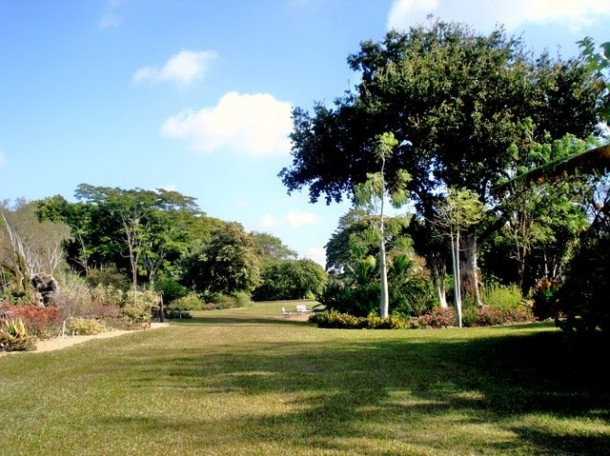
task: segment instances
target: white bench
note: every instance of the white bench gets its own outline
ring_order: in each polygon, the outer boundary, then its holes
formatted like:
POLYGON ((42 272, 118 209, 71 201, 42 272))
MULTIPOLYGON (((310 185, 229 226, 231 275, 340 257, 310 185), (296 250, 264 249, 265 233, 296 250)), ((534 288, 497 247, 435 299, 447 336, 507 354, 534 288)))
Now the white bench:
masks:
POLYGON ((297 305, 296 308, 297 314, 303 314, 311 312, 309 311, 311 310, 307 309, 306 305, 297 305))

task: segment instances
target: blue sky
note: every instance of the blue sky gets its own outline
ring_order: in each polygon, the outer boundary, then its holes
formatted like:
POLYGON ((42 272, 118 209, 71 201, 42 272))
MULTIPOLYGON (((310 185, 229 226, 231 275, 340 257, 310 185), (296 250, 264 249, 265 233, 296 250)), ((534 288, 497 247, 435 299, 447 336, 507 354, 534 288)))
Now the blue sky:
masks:
POLYGON ((514 0, 508 3, 477 0, 59 0, 52 1, 0 0, 0 200, 23 197, 29 200, 60 194, 71 200, 79 183, 123 188, 172 189, 196 198, 200 208, 210 216, 241 223, 247 230, 272 233, 302 256, 324 263, 323 248, 349 204, 326 206, 323 201, 310 205, 306 193, 289 195, 276 174, 291 163, 288 135, 291 129, 290 110, 294 106, 310 109, 317 100, 329 103, 355 84, 358 76, 350 72, 345 58, 358 50, 361 40, 380 40, 390 28, 404 28, 424 21, 429 12, 442 19, 469 23, 476 31, 487 32, 499 23, 522 38, 537 53, 546 48, 565 57, 578 53, 577 41, 589 35, 599 43, 610 40, 610 0, 514 0))

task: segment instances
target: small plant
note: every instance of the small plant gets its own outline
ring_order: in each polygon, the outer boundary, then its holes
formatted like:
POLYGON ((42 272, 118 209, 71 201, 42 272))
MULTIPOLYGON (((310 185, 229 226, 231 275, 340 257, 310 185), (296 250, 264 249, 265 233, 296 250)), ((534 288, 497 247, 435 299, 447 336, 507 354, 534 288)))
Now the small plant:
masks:
POLYGON ((33 348, 32 342, 28 334, 25 324, 22 319, 18 318, 17 319, 5 320, 0 326, 0 351, 21 351, 34 349, 33 348))
POLYGON ((79 317, 71 318, 66 321, 66 330, 69 334, 76 335, 94 335, 102 333, 107 330, 106 329, 105 325, 97 320, 79 317))

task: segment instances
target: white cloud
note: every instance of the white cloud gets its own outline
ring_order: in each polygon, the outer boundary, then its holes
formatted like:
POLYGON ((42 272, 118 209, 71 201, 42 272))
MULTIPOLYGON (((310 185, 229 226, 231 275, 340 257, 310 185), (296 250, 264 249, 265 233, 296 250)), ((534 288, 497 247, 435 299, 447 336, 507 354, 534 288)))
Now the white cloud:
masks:
POLYGON ((105 12, 99 22, 98 26, 103 29, 119 27, 123 22, 122 18, 118 13, 117 15, 117 10, 120 6, 122 0, 109 0, 107 3, 107 8, 105 12))
POLYGON ((318 216, 312 213, 303 211, 293 210, 288 212, 286 216, 287 221, 289 225, 294 228, 303 226, 312 225, 321 222, 318 216))
POLYGON ((275 217, 271 215, 264 215, 258 219, 258 223, 257 223, 263 230, 276 228, 282 225, 282 221, 275 217))
POLYGON ((231 92, 224 95, 216 106, 195 111, 187 110, 167 119, 161 129, 161 134, 166 137, 188 140, 193 149, 204 152, 211 152, 223 147, 226 147, 237 154, 255 156, 278 156, 289 155, 290 143, 288 136, 292 129, 291 104, 277 100, 271 94, 240 94, 236 92, 231 92))
POLYGON ((394 0, 388 18, 388 28, 405 29, 412 25, 424 22, 428 14, 433 14, 443 20, 453 20, 469 24, 478 29, 482 28, 487 29, 499 23, 511 29, 526 23, 544 24, 548 22, 563 23, 575 30, 583 26, 590 25, 610 15, 610 2, 606 0, 516 0, 510 2, 491 2, 487 0, 394 0))
POLYGON ((172 183, 165 185, 161 187, 163 190, 170 191, 177 191, 177 185, 173 183, 172 183))
POLYGON ((213 62, 218 56, 214 51, 196 51, 184 50, 173 56, 160 68, 152 67, 144 67, 137 70, 134 74, 132 80, 134 84, 148 83, 155 84, 165 82, 172 82, 181 85, 188 85, 203 78, 213 62))

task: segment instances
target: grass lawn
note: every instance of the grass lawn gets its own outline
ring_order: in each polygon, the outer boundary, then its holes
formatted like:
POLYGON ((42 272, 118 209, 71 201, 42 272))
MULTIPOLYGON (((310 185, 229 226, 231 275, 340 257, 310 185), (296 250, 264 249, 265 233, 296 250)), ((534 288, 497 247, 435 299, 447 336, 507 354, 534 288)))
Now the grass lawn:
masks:
POLYGON ((262 303, 247 308, 196 313, 195 318, 172 323, 169 327, 87 342, 57 352, 17 354, 0 358, 0 455, 146 455, 452 455, 610 455, 610 396, 605 368, 608 347, 597 344, 585 349, 549 324, 488 328, 432 330, 328 330, 281 318, 281 306, 294 310, 294 303, 262 303))

